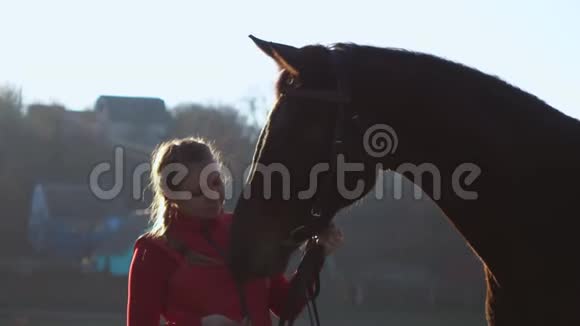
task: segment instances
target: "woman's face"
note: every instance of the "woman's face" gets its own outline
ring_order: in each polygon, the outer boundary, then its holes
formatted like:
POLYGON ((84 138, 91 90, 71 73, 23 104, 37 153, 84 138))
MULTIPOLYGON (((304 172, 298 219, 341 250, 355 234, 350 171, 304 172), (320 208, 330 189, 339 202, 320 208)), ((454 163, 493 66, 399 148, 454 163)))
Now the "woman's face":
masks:
POLYGON ((215 161, 210 161, 203 163, 187 164, 188 173, 181 184, 181 191, 188 192, 188 199, 180 200, 176 200, 175 202, 179 209, 188 215, 204 218, 214 218, 218 216, 222 213, 224 200, 224 184, 219 170, 215 161))

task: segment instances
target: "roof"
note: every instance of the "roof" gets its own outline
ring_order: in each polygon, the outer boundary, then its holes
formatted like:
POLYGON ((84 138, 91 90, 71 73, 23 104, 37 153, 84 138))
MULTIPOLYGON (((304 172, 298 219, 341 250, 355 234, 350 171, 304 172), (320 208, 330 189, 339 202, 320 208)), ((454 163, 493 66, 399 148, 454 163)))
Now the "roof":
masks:
POLYGON ((57 114, 61 114, 63 113, 67 110, 64 106, 56 104, 52 105, 38 104, 32 104, 27 107, 27 115, 38 115, 57 114))
POLYGON ((96 122, 96 112, 94 111, 85 111, 65 110, 64 113, 63 118, 67 120, 82 123, 92 123, 96 122))
POLYGON ((59 219, 100 219, 106 216, 126 214, 128 209, 123 206, 120 200, 102 200, 95 196, 87 184, 43 184, 41 185, 51 217, 59 219))
POLYGON ((166 108, 165 103, 162 99, 158 98, 144 97, 133 97, 111 96, 105 95, 98 98, 95 105, 95 111, 98 113, 107 111, 108 116, 111 121, 141 123, 149 124, 150 123, 165 123, 169 120, 170 115, 166 108))

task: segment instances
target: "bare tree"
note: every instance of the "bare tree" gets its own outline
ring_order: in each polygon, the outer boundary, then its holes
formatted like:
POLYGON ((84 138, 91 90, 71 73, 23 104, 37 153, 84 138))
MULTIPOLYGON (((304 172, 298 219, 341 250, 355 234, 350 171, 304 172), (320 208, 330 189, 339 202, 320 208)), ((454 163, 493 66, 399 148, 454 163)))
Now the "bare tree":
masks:
POLYGON ((198 104, 184 104, 174 108, 175 118, 174 126, 172 129, 172 137, 180 137, 193 136, 202 137, 212 142, 217 149, 222 153, 222 158, 226 164, 236 165, 241 165, 249 163, 251 159, 253 150, 259 131, 256 125, 248 123, 247 118, 240 114, 236 109, 226 106, 205 106, 198 104))

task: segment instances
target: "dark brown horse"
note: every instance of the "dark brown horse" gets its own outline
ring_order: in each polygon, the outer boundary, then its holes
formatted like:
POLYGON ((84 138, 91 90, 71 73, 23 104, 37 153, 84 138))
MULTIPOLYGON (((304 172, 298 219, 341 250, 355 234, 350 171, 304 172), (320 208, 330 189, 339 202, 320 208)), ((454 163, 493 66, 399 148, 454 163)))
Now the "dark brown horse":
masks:
POLYGON ((316 206, 322 198, 324 214, 332 215, 356 201, 373 188, 379 168, 398 171, 423 189, 439 206, 484 264, 487 286, 486 316, 490 325, 580 325, 580 260, 577 223, 580 213, 578 186, 580 182, 580 122, 563 114, 539 99, 497 78, 468 67, 430 55, 402 50, 339 43, 331 47, 315 45, 298 48, 252 38, 261 50, 276 61, 281 71, 277 85, 278 99, 260 136, 245 194, 238 201, 232 230, 231 265, 239 279, 273 274, 285 268, 291 253, 310 233, 301 238, 292 232, 306 229, 319 218, 316 206), (345 171, 342 178, 337 170, 346 163, 362 163, 363 169, 345 171), (382 142, 369 132, 384 131, 382 142))

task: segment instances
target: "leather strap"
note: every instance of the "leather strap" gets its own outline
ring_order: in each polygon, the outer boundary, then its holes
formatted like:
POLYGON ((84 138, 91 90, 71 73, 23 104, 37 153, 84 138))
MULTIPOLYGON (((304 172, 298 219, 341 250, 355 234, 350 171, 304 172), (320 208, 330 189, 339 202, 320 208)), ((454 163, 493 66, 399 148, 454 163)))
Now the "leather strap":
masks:
POLYGON ((181 242, 173 237, 166 235, 162 237, 167 244, 170 248, 175 250, 184 257, 188 264, 195 266, 215 266, 224 265, 224 262, 219 260, 202 254, 192 250, 181 242))

